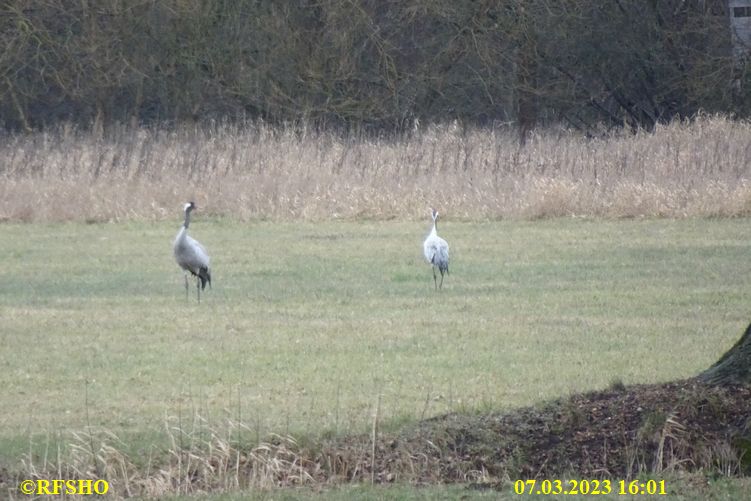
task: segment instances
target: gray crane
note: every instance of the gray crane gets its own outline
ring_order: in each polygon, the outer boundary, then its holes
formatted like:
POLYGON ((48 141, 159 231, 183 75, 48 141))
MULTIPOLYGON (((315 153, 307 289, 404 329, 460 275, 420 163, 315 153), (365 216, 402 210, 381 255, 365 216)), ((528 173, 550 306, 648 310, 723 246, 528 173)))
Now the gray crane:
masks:
POLYGON ((197 207, 193 202, 189 202, 184 205, 185 220, 175 239, 173 247, 175 259, 177 263, 184 271, 185 280, 186 300, 189 296, 188 272, 195 276, 197 281, 197 299, 200 304, 200 292, 208 283, 211 289, 210 259, 206 250, 199 242, 187 235, 187 231, 189 226, 191 211, 197 207))
POLYGON ((434 282, 436 290, 441 289, 444 275, 449 273, 449 247, 447 242, 437 235, 437 222, 439 215, 436 210, 431 209, 433 224, 431 232, 425 240, 423 244, 424 255, 427 261, 431 264, 434 278, 434 282), (440 286, 438 283, 436 273, 436 267, 440 271, 441 277, 440 286))

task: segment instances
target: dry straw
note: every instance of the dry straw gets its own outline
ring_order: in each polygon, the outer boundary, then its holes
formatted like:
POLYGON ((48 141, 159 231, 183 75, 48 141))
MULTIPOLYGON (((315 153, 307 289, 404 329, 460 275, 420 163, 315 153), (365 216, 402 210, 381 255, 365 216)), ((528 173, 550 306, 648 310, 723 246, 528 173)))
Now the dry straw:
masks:
POLYGON ((535 218, 567 216, 624 217, 729 217, 749 214, 751 207, 751 123, 706 115, 691 121, 675 122, 651 132, 617 133, 597 140, 564 130, 540 130, 520 149, 515 132, 507 129, 478 129, 449 124, 426 127, 396 139, 314 132, 302 127, 272 127, 262 123, 173 130, 114 128, 101 137, 65 125, 52 131, 1 137, 0 145, 0 220, 25 221, 79 221, 156 220, 175 217, 175 212, 187 198, 195 199, 205 212, 242 219, 307 220, 374 218, 421 218, 427 205, 437 206, 456 219, 535 218))

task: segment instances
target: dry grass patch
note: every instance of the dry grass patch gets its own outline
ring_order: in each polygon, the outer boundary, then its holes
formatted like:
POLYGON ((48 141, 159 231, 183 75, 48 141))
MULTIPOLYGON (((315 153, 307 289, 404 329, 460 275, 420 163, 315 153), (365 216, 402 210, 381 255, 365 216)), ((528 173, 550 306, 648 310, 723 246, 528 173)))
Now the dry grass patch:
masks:
POLYGON ((172 217, 184 199, 193 198, 204 210, 241 219, 308 220, 364 218, 386 219, 423 217, 426 206, 435 205, 459 219, 530 218, 576 215, 612 217, 662 216, 673 217, 747 215, 751 206, 751 123, 719 117, 701 117, 691 122, 677 122, 659 128, 653 133, 617 133, 603 139, 589 139, 563 130, 540 130, 520 150, 514 133, 506 129, 467 129, 454 124, 426 127, 401 138, 378 138, 311 131, 303 127, 275 128, 261 123, 166 130, 114 128, 101 137, 66 126, 47 132, 2 137, 0 152, 0 219, 22 221, 102 221, 132 219, 159 220, 172 217))

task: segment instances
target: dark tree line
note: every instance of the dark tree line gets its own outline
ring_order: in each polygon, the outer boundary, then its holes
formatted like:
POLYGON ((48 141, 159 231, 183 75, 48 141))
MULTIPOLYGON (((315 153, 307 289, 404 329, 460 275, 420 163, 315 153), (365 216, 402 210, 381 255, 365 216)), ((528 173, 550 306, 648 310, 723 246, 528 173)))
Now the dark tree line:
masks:
POLYGON ((0 5, 0 118, 5 128, 30 130, 63 121, 97 127, 115 122, 172 123, 187 121, 261 119, 272 122, 304 120, 328 126, 397 129, 410 125, 417 119, 425 122, 458 119, 467 123, 514 122, 525 132, 536 125, 563 122, 584 130, 623 125, 648 128, 676 117, 689 117, 701 111, 730 113, 746 118, 751 112, 751 68, 733 64, 726 2, 722 0, 345 0, 1 0, 0 5))

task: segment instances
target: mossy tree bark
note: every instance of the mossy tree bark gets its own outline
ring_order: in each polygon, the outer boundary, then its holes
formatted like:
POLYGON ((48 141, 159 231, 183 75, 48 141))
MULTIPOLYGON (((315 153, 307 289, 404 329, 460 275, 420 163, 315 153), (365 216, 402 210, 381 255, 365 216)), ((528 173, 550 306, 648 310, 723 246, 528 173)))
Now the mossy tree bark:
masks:
POLYGON ((743 335, 730 350, 729 350, 713 365, 699 375, 698 379, 712 385, 720 385, 738 383, 751 384, 751 323, 743 335))

